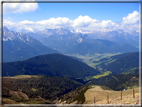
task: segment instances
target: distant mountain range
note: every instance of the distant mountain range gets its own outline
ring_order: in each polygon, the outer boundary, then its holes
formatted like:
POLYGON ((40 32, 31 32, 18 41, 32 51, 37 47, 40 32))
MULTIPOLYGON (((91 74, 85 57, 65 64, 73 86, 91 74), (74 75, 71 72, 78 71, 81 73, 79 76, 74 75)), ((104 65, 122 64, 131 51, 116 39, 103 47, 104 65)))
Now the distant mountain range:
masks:
POLYGON ((89 54, 102 53, 100 54, 107 53, 121 53, 134 52, 139 50, 137 48, 133 46, 128 44, 124 44, 120 45, 116 43, 106 40, 94 39, 87 38, 85 39, 80 43, 75 46, 69 50, 68 49, 68 53, 78 54, 83 55, 89 54))
POLYGON ((137 46, 138 48, 139 43, 139 37, 136 33, 136 35, 134 35, 127 33, 122 32, 120 33, 116 32, 112 32, 106 33, 102 35, 101 33, 95 34, 94 33, 90 34, 74 33, 66 29, 61 28, 59 29, 47 29, 33 33, 30 32, 29 35, 30 35, 38 40, 48 47, 59 50, 60 51, 65 54, 78 54, 82 55, 86 54, 103 53, 119 53, 117 52, 123 53, 139 51, 137 50, 139 49, 134 46, 137 46), (116 42, 118 43, 115 43, 116 42), (133 44, 134 43, 136 44, 133 44))
POLYGON ((8 30, 5 26, 3 29, 3 61, 6 62, 16 61, 20 60, 24 60, 34 56, 42 55, 43 54, 56 53, 60 53, 59 51, 55 50, 52 49, 45 46, 40 42, 32 37, 26 34, 22 33, 20 33, 8 30))
POLYGON ((90 76, 99 74, 100 72, 98 70, 94 70, 96 69, 90 67, 86 64, 71 57, 60 54, 48 54, 46 55, 42 55, 31 58, 27 60, 21 61, 11 62, 3 63, 3 76, 7 76, 24 75, 42 75, 57 76, 71 78, 71 77, 78 78, 90 76))
MULTIPOLYGON (((121 40, 121 36, 123 38, 124 42, 128 35, 127 34, 129 33, 124 33, 123 31, 119 32, 120 36, 119 34, 118 36, 118 32, 110 32, 110 33, 107 37, 110 37, 114 39, 107 40, 104 39, 105 35, 101 36, 103 35, 97 36, 101 38, 100 39, 93 39, 93 37, 97 37, 96 35, 91 37, 89 34, 76 33, 69 31, 71 30, 61 28, 59 29, 44 29, 46 30, 36 32, 20 33, 13 31, 8 30, 7 27, 3 27, 3 61, 6 62, 22 60, 24 60, 34 56, 51 53, 59 53, 59 51, 64 54, 78 54, 82 55, 100 53, 120 53, 137 52, 138 50, 139 49, 130 44, 122 42, 123 43, 116 43, 112 41, 114 40, 121 40), (123 33, 125 34, 123 36, 120 34, 124 34, 123 33)), ((140 36, 134 34, 132 39, 132 35, 129 34, 129 39, 125 41, 133 42, 132 41, 130 41, 140 36)))
POLYGON ((130 33, 126 32, 122 31, 124 30, 118 29, 120 30, 105 32, 100 32, 88 33, 89 38, 98 39, 107 40, 120 44, 129 44, 134 46, 137 47, 139 46, 139 33, 134 31, 130 33))
MULTIPOLYGON (((130 32, 125 32, 121 29, 117 29, 119 30, 105 32, 99 31, 91 31, 91 32, 86 30, 84 31, 78 32, 83 35, 88 35, 89 38, 98 39, 107 40, 118 43, 119 44, 128 44, 138 47, 139 45, 139 32, 134 31, 130 32)), ((45 37, 51 36, 56 34, 57 35, 63 35, 67 34, 65 35, 78 34, 74 31, 76 30, 71 29, 73 30, 62 29, 64 28, 56 29, 46 29, 42 31, 34 31, 33 29, 29 28, 25 28, 21 26, 22 27, 16 27, 18 28, 14 27, 9 30, 13 30, 19 32, 27 33, 32 35, 33 34, 34 34, 35 38, 39 39, 37 38, 39 37, 35 37, 37 36, 40 35, 41 35, 45 37), (35 36, 35 33, 37 35, 35 36)))
POLYGON ((42 31, 38 31, 38 32, 31 34, 33 33, 29 33, 29 35, 30 35, 34 38, 35 38, 44 44, 44 45, 53 49, 56 49, 62 52, 63 53, 68 53, 68 50, 78 44, 82 42, 82 40, 86 38, 87 36, 88 35, 84 35, 80 33, 73 33, 66 29, 61 28, 59 29, 46 29, 42 31))

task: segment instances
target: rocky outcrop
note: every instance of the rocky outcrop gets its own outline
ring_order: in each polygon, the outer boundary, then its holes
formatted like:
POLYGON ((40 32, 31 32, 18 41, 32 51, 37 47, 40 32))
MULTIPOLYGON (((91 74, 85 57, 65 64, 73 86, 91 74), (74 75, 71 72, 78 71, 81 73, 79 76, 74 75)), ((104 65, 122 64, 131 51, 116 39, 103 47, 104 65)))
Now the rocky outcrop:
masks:
POLYGON ((14 98, 22 99, 23 100, 29 100, 29 97, 24 93, 20 91, 9 91, 10 96, 14 98))
POLYGON ((3 91, 2 94, 3 92, 3 97, 11 97, 15 99, 28 100, 29 100, 29 98, 26 94, 19 90, 18 91, 14 91, 9 89, 5 87, 3 87, 3 91))

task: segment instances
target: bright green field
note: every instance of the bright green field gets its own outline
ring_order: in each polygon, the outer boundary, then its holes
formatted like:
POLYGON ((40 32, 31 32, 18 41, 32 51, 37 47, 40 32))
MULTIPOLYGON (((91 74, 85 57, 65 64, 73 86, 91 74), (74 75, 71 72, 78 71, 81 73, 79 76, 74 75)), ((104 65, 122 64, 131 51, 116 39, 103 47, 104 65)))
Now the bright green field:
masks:
POLYGON ((101 77, 106 76, 112 73, 113 72, 107 71, 103 73, 104 74, 98 75, 92 77, 97 79, 101 77))
POLYGON ((30 89, 34 91, 34 92, 38 90, 34 88, 30 89))

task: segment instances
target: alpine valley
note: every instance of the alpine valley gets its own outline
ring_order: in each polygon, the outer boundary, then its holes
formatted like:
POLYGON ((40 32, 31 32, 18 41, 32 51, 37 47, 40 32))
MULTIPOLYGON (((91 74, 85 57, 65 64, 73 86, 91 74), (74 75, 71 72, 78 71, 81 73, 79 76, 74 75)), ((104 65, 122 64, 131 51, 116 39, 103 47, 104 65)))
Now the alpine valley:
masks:
MULTIPOLYGON (((26 29, 21 29, 19 30, 15 28, 9 29, 5 26, 3 28, 3 50, 2 77, 2 103, 5 104, 92 104, 93 99, 92 98, 93 95, 99 95, 96 99, 96 104, 106 99, 106 95, 110 94, 110 101, 114 101, 114 98, 120 98, 119 93, 124 89, 126 90, 123 98, 131 94, 132 89, 135 89, 136 96, 139 92, 139 70, 141 70, 141 64, 139 68, 139 35, 137 32, 133 32, 129 33, 122 30, 111 31, 107 32, 94 32, 84 33, 72 31, 68 29, 61 28, 57 29, 47 29, 40 31, 33 31, 26 29)), ((133 99, 130 103, 134 104, 138 103, 139 99, 133 99)))

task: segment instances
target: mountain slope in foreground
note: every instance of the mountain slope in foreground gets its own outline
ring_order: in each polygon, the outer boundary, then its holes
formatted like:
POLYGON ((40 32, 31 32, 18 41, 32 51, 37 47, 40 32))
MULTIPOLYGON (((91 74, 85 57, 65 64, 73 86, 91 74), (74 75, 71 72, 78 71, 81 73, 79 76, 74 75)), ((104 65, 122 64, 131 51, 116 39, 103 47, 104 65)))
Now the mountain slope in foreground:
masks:
MULTIPOLYGON (((117 100, 117 96, 118 97, 120 97, 120 93, 124 88, 127 90, 122 92, 123 97, 125 96, 129 96, 129 93, 132 97, 132 90, 134 87, 136 98, 137 96, 139 84, 138 85, 139 81, 136 77, 136 74, 125 74, 120 74, 121 79, 114 75, 107 77, 108 79, 108 84, 104 84, 103 81, 106 82, 102 76, 102 81, 96 81, 103 85, 98 85, 97 83, 89 82, 87 83, 89 84, 84 85, 76 81, 70 79, 59 77, 44 76, 30 75, 22 75, 11 77, 3 77, 2 94, 5 102, 9 102, 14 103, 14 101, 29 104, 44 104, 52 104, 93 104, 94 99, 94 95, 96 97, 95 101, 96 105, 99 101, 105 100, 103 104, 106 104, 106 95, 109 94, 110 101, 112 102, 112 100, 117 100), (119 88, 121 87, 120 91, 115 91, 119 88), (118 87, 114 86, 114 83, 118 85, 118 87), (113 85, 116 89, 112 90, 113 85), (126 75, 128 79, 124 80, 125 77, 126 79, 126 75), (116 81, 115 82, 112 83, 112 81, 116 81), (119 81, 121 82, 117 82, 117 81, 119 81)), ((135 99, 131 101, 129 101, 130 104, 139 103, 134 101, 138 100, 139 99, 135 99)))
POLYGON ((135 94, 135 98, 133 98, 133 89, 129 89, 125 91, 122 91, 122 101, 121 98, 121 91, 104 90, 100 87, 100 86, 95 85, 97 86, 92 86, 92 88, 91 88, 85 92, 85 100, 84 104, 94 104, 94 96, 95 98, 95 104, 112 104, 116 105, 117 104, 122 104, 126 105, 129 104, 136 105, 134 104, 139 104, 139 88, 134 88, 135 94), (109 98, 109 103, 108 103, 107 98, 107 94, 109 98))
POLYGON ((32 103, 48 103, 46 104, 54 103, 54 100, 62 95, 67 93, 71 91, 72 90, 76 89, 76 88, 81 86, 84 84, 79 83, 76 81, 70 79, 59 77, 43 76, 39 76, 31 75, 33 76, 27 75, 18 75, 20 76, 10 77, 3 77, 2 82, 3 85, 2 90, 2 94, 3 98, 5 98, 16 101, 16 102, 27 103, 25 104, 32 103))
MULTIPOLYGON (((134 88, 138 88, 139 86, 139 78, 138 80, 139 75, 138 73, 136 74, 125 74, 111 75, 97 79, 90 80, 89 82, 81 87, 78 88, 60 97, 57 102, 60 103, 64 103, 69 104, 73 103, 74 104, 93 104, 94 99, 94 95, 96 98, 96 102, 103 100, 106 100, 107 94, 110 94, 110 98, 118 97, 119 96, 120 98, 120 92, 125 89, 126 90, 132 89, 134 88), (89 94, 88 92, 89 90, 89 94)), ((122 95, 128 95, 126 93, 122 95)), ((137 91, 138 93, 138 90, 137 91)))
POLYGON ((95 84, 104 86, 108 87, 113 90, 118 91, 125 89, 129 89, 127 88, 132 87, 139 86, 139 73, 134 73, 136 74, 120 74, 110 75, 96 79, 92 79, 89 84, 95 84))

